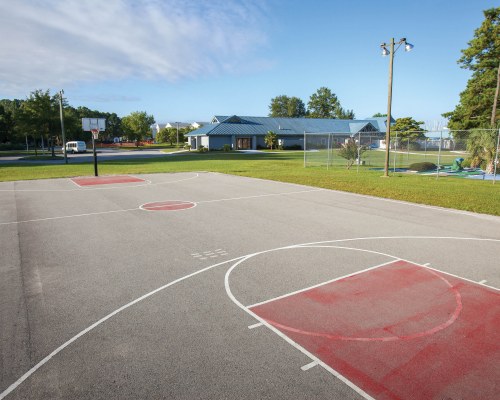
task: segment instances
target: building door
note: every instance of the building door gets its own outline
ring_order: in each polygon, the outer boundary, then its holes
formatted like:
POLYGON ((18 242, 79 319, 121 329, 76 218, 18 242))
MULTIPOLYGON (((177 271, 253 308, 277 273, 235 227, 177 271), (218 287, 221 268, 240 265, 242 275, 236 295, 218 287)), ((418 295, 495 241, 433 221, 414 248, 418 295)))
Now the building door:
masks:
POLYGON ((239 150, 243 150, 252 149, 252 139, 250 138, 237 138, 237 149, 239 150))

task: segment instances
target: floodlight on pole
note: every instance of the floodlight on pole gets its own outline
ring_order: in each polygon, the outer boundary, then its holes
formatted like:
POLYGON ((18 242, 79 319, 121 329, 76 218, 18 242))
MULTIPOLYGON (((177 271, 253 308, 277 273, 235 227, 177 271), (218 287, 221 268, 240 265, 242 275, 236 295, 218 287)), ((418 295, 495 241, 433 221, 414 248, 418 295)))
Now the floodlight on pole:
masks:
POLYGON ((382 43, 380 46, 382 50, 382 56, 390 56, 389 67, 388 97, 387 115, 386 130, 386 151, 384 169, 384 176, 388 178, 389 163, 390 141, 390 133, 392 98, 393 70, 394 55, 401 45, 405 44, 405 51, 411 51, 414 46, 406 41, 406 37, 401 39, 396 44, 393 37, 389 43, 382 43), (395 48, 395 44, 399 45, 395 48), (386 47, 389 46, 389 49, 386 47))
POLYGON ((62 142, 65 165, 66 164, 68 163, 66 147, 65 132, 64 126, 63 109, 63 98, 64 90, 61 89, 59 93, 60 114, 61 131, 62 135, 62 142))

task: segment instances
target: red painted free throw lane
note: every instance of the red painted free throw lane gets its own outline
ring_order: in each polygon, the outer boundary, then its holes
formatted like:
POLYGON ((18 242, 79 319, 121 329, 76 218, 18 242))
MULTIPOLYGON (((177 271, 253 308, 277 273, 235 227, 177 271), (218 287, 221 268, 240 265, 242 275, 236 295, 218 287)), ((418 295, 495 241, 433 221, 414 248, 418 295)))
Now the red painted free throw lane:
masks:
POLYGON ((188 209, 193 207, 197 204, 191 202, 174 200, 172 201, 165 201, 149 203, 142 205, 141 208, 145 210, 152 211, 174 211, 188 209))
POLYGON ((144 182, 144 180, 142 179, 130 176, 104 176, 100 177, 71 178, 73 182, 80 186, 90 186, 112 184, 130 183, 139 182, 144 182))
POLYGON ((403 261, 400 261, 251 308, 257 314, 376 399, 463 399, 496 398, 500 379, 500 295, 497 291, 403 261))

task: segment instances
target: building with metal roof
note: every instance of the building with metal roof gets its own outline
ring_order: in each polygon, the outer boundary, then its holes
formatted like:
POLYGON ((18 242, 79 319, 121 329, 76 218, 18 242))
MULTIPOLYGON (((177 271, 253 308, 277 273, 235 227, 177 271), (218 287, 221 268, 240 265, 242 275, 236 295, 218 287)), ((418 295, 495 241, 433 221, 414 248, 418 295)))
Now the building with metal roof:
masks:
POLYGON ((359 135, 360 139, 369 136, 378 140, 382 138, 386 130, 386 123, 385 118, 371 118, 360 120, 322 119, 314 118, 282 118, 241 116, 233 115, 231 116, 214 116, 210 123, 187 134, 189 143, 192 149, 198 149, 202 146, 210 150, 219 150, 228 144, 232 150, 254 150, 266 147, 264 139, 269 131, 275 132, 281 145, 285 148, 287 147, 304 148, 304 134, 331 134, 339 144, 359 135))

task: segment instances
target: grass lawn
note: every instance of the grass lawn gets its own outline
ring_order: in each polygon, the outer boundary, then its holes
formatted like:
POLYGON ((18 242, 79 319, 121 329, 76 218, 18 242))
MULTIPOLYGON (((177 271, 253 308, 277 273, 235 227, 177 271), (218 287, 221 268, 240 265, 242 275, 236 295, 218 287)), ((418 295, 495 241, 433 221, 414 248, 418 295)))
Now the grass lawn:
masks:
MULTIPOLYGON (((39 148, 37 152, 33 150, 25 151, 27 150, 4 150, 0 151, 0 157, 26 156, 34 156, 32 157, 39 156, 39 157, 44 156, 51 155, 51 150, 47 150, 43 151, 39 148)), ((54 153, 58 154, 62 154, 61 151, 57 151, 54 153)))
MULTIPOLYGON (((292 152, 249 154, 214 152, 204 153, 188 153, 176 156, 136 160, 120 160, 99 162, 99 175, 203 171, 208 171, 302 184, 311 186, 357 193, 430 205, 439 206, 500 216, 500 182, 494 185, 490 181, 474 180, 446 177, 423 176, 410 174, 392 173, 390 178, 381 178, 382 172, 370 170, 370 165, 360 166, 358 174, 356 167, 347 171, 340 160, 328 169, 322 166, 303 167, 303 151, 292 152)), ((0 181, 5 181, 93 175, 93 163, 77 164, 16 164, 0 164, 0 181)))

